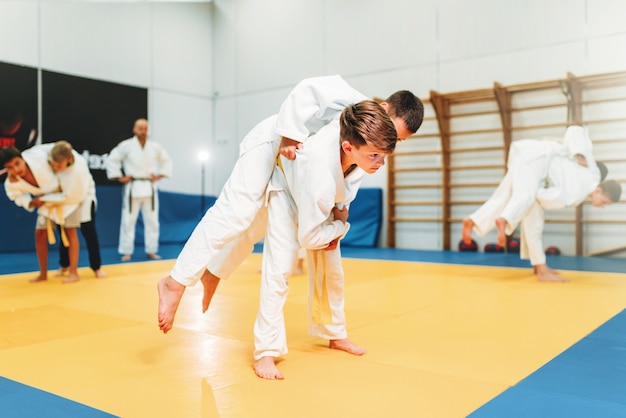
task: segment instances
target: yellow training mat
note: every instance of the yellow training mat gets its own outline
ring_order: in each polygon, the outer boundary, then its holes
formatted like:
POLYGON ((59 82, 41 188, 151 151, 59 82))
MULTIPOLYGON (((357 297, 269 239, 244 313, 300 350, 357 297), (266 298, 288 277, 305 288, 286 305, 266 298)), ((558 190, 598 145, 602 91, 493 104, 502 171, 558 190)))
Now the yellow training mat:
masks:
POLYGON ((344 263, 346 278, 346 308, 350 339, 369 350, 362 358, 327 348, 328 342, 308 336, 306 275, 292 276, 285 310, 289 352, 277 363, 286 380, 269 382, 256 377, 252 368, 253 326, 258 305, 261 255, 253 253, 230 279, 221 281, 207 314, 201 314, 202 285, 186 289, 172 330, 165 336, 157 328, 157 282, 171 270, 173 260, 104 266, 108 277, 97 280, 89 269, 80 269, 81 281, 67 285, 51 273, 48 283, 27 283, 36 273, 0 276, 0 375, 123 418, 242 417, 464 417, 530 374, 626 307, 626 274, 562 271, 571 283, 539 283, 530 269, 346 259, 344 263))

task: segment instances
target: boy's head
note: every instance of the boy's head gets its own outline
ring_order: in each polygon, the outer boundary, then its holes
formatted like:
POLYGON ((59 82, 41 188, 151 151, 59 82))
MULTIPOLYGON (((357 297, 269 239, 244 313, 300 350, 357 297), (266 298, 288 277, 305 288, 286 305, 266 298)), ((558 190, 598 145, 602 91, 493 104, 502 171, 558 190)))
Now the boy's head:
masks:
POLYGON ((390 154, 394 151, 397 140, 397 133, 393 123, 382 106, 371 100, 367 100, 348 106, 342 111, 340 119, 340 138, 342 150, 346 155, 350 155, 356 164, 368 173, 372 173, 384 165, 385 156, 390 154))
POLYGON ((419 128, 423 122, 424 108, 423 104, 419 98, 409 91, 403 90, 394 93, 385 100, 381 105, 387 112, 395 126, 399 140, 403 140, 415 133, 419 128))
POLYGON ((15 176, 22 177, 27 173, 28 167, 25 160, 23 158, 20 150, 13 146, 0 149, 0 166, 6 169, 9 175, 15 176))
POLYGON ((61 140, 56 142, 52 149, 50 153, 49 159, 49 163, 54 172, 59 172, 63 171, 74 163, 74 159, 72 146, 67 141, 61 140))
POLYGON ((621 185, 617 181, 613 180, 607 180, 600 183, 596 189, 590 194, 592 205, 595 207, 604 207, 612 203, 615 203, 619 201, 621 196, 621 185))

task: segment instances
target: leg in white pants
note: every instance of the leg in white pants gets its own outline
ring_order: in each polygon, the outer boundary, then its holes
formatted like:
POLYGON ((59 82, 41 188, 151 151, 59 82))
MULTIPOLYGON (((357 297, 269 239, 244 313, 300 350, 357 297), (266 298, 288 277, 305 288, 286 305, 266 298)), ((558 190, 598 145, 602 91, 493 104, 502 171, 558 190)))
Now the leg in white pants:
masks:
POLYGON ((251 226, 247 231, 231 241, 222 248, 215 257, 211 259, 206 267, 212 274, 221 279, 226 279, 235 271, 252 252, 255 244, 261 240, 264 236, 267 228, 267 207, 263 206, 259 211, 251 226))
POLYGON ((141 198, 141 212, 144 225, 144 238, 145 252, 148 254, 155 254, 158 252, 160 227, 159 220, 159 207, 158 192, 155 192, 154 201, 150 198, 141 198))
POLYGON ((152 199, 150 198, 133 198, 129 209, 129 198, 123 198, 122 210, 120 226, 120 234, 118 250, 119 254, 133 254, 134 250, 135 232, 136 223, 140 210, 142 199, 152 199))
POLYGON ((546 256, 543 249, 543 243, 542 238, 545 220, 544 210, 536 201, 531 207, 524 218, 521 225, 520 254, 520 259, 530 259, 532 266, 546 264, 546 256))
POLYGON ((317 250, 307 250, 307 266, 309 281, 309 331, 311 336, 332 340, 347 338, 346 323, 344 304, 344 274, 342 268, 339 243, 337 248, 331 251, 317 250))
POLYGON ((273 190, 270 194, 268 205, 268 226, 264 244, 262 277, 261 281, 260 304, 254 327, 255 348, 254 355, 255 361, 265 357, 276 357, 288 353, 283 309, 288 293, 288 281, 297 258, 297 253, 300 245, 297 238, 296 212, 290 198, 286 192, 273 190))
POLYGON ((512 181, 510 173, 508 171, 490 198, 474 212, 468 217, 473 221, 474 225, 473 230, 480 236, 484 236, 490 232, 495 226, 495 220, 499 217, 510 198, 511 194, 511 185, 512 181))
MULTIPOLYGON (((249 150, 240 156, 235 165, 232 173, 214 205, 209 209, 192 233, 178 257, 170 275, 176 281, 186 286, 194 285, 198 281, 204 270, 226 244, 235 239, 241 239, 245 254, 241 260, 250 253, 251 249, 245 250, 245 235, 255 220, 265 201, 265 191, 273 170, 276 164, 278 141, 261 144, 249 150)), ((232 254, 238 254, 234 249, 232 254)), ((223 254, 219 257, 227 257, 223 254)))

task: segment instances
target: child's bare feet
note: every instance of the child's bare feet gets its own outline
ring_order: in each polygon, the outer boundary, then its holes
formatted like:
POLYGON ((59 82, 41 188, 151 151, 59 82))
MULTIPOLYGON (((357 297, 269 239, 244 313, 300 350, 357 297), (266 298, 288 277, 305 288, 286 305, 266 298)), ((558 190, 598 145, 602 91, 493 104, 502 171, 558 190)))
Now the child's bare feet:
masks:
POLYGON ((344 351, 354 355, 358 355, 358 356, 366 354, 366 349, 363 347, 356 344, 345 338, 346 339, 330 340, 329 346, 331 349, 335 349, 344 351))
MULTIPOLYGON (((555 275, 559 275, 559 271, 557 270, 552 269, 548 267, 547 266, 548 271, 553 274, 555 275)), ((538 270, 537 266, 533 266, 533 272, 536 276, 538 274, 538 270)))
POLYGON ((469 218, 464 218, 463 220, 462 237, 462 241, 467 245, 471 245, 472 241, 472 237, 471 237, 473 226, 474 228, 475 223, 469 218))
POLYGON ((273 380, 283 380, 284 377, 276 366, 274 357, 266 356, 254 362, 254 369, 257 376, 264 379, 273 380))
POLYGON ((185 286, 177 282, 169 276, 160 280, 157 285, 159 296, 158 318, 159 328, 165 333, 172 329, 175 315, 179 304, 185 290, 185 286))
POLYGON ((40 273, 39 275, 29 280, 30 283, 40 282, 45 281, 47 281, 47 275, 42 274, 40 273))
POLYGON ((55 273, 55 277, 61 277, 63 276, 67 273, 69 273, 69 268, 67 267, 60 267, 58 271, 55 273))
POLYGON ((77 273, 71 273, 61 282, 65 284, 69 283, 73 283, 79 281, 80 279, 77 273))
POLYGON ((534 270, 538 276, 538 280, 544 282, 569 282, 569 280, 560 276, 553 270, 549 268, 544 264, 534 266, 534 270))
POLYGON ((201 277, 201 281, 203 285, 203 289, 202 312, 205 313, 208 309, 212 298, 221 279, 214 275, 210 271, 206 270, 201 277))
POLYGON ((495 222, 496 223, 497 231, 498 231, 497 244, 505 248, 506 246, 506 227, 507 221, 503 218, 497 218, 495 222))
POLYGON ((101 269, 99 269, 94 271, 94 274, 96 278, 102 278, 106 277, 106 273, 101 269))

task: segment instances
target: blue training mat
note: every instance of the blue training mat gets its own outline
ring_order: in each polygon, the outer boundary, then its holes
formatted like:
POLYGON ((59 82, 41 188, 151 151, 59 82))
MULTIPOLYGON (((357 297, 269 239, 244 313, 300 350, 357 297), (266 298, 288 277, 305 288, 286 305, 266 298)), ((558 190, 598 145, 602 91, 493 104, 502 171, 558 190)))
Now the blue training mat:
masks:
POLYGON ((116 416, 35 388, 20 383, 6 378, 0 377, 0 416, 7 418, 42 417, 51 418, 65 418, 70 417, 93 418, 115 418, 116 416))

